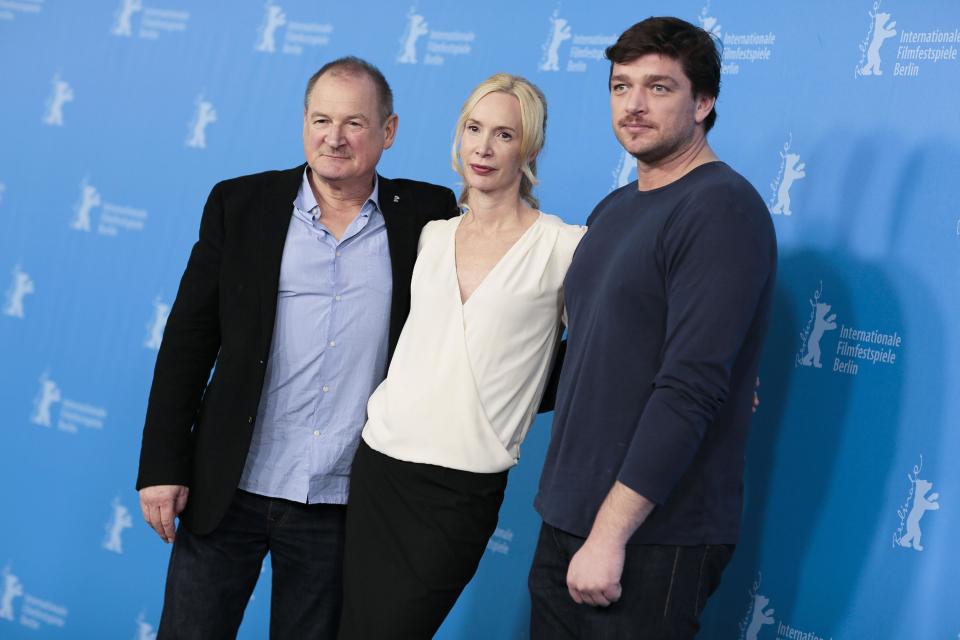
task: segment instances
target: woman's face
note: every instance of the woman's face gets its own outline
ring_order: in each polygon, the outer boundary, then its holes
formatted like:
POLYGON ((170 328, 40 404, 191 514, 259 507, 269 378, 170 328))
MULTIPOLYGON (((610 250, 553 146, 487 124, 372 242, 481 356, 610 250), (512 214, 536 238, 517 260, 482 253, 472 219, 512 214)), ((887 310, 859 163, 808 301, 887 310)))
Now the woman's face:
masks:
POLYGON ((522 162, 520 147, 521 139, 521 116, 519 100, 515 96, 501 92, 493 92, 483 97, 470 113, 464 125, 459 152, 466 183, 470 188, 489 193, 502 192, 512 190, 519 192, 522 162))

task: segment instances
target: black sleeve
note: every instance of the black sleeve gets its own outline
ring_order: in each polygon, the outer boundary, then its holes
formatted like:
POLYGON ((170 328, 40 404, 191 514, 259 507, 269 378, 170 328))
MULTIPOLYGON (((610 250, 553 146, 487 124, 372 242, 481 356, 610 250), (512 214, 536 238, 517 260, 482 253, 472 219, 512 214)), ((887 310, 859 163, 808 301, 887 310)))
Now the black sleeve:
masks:
POLYGON ((219 285, 222 249, 225 231, 221 183, 211 191, 203 211, 198 240, 193 247, 165 328, 154 371, 142 441, 137 488, 162 484, 190 485, 192 458, 192 430, 210 374, 220 348, 219 285))

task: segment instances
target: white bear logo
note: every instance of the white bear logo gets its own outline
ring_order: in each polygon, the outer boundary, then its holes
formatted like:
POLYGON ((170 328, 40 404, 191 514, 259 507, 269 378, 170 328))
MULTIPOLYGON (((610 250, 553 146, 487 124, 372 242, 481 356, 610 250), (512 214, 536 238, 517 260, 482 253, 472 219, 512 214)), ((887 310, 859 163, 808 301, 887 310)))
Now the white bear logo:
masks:
POLYGON ((275 34, 278 28, 287 24, 287 17, 280 6, 268 2, 266 6, 266 10, 263 24, 260 30, 260 38, 255 48, 256 51, 274 53, 276 48, 275 41, 275 34))
POLYGON ((148 331, 148 336, 144 344, 145 348, 156 350, 160 347, 165 326, 170 310, 170 305, 161 301, 158 297, 153 303, 154 309, 154 313, 152 321, 147 325, 148 331))
POLYGON ((616 168, 613 172, 614 180, 613 189, 622 187, 630 182, 636 168, 636 161, 626 150, 621 153, 620 159, 616 168))
POLYGON ((54 126, 64 126, 64 121, 63 108, 66 103, 73 101, 75 96, 72 89, 68 83, 64 81, 57 74, 52 78, 53 91, 47 102, 47 110, 43 118, 43 123, 54 126))
POLYGON ((0 619, 14 621, 15 617, 13 607, 13 601, 24 594, 23 586, 17 577, 9 571, 9 568, 4 568, 2 573, 3 581, 3 592, 0 598, 0 619))
POLYGON ((40 379, 40 390, 34 402, 35 410, 30 422, 40 426, 48 427, 52 426, 51 408, 53 404, 62 400, 61 393, 59 388, 54 381, 50 380, 45 372, 40 379))
POLYGON ((35 288, 34 283, 28 274, 21 269, 20 265, 15 265, 13 272, 13 278, 12 283, 7 293, 7 300, 3 312, 7 316, 24 319, 25 313, 23 300, 26 296, 35 292, 35 288))
POLYGON ((141 612, 136 619, 137 631, 136 640, 156 640, 156 632, 151 625, 145 621, 145 616, 143 612, 141 612))
POLYGON ((907 528, 906 532, 897 542, 901 547, 912 548, 917 551, 923 551, 924 547, 921 544, 921 536, 920 521, 927 510, 939 510, 940 506, 938 501, 939 493, 934 493, 927 497, 927 493, 934 487, 931 482, 918 478, 911 480, 914 484, 914 497, 912 506, 906 521, 907 528))
POLYGON ((538 68, 543 71, 559 71, 559 48, 563 42, 572 38, 572 30, 566 19, 558 17, 556 10, 550 18, 551 26, 550 35, 543 47, 544 51, 544 57, 538 68))
POLYGON ((205 130, 207 126, 217 120, 217 114, 211 102, 204 100, 201 95, 197 101, 197 109, 193 120, 190 125, 190 134, 187 139, 186 146, 194 148, 198 148, 202 149, 206 148, 205 130))
POLYGON ((111 31, 114 35, 126 37, 132 36, 132 18, 135 13, 142 10, 143 6, 141 0, 123 0, 121 6, 116 15, 117 19, 111 31))
POLYGON ((880 67, 881 60, 880 55, 880 49, 883 43, 888 39, 896 35, 897 31, 895 30, 896 22, 892 21, 888 22, 890 18, 890 13, 878 12, 873 16, 874 20, 872 30, 872 37, 866 52, 866 64, 859 69, 860 75, 882 75, 882 71, 880 67))
POLYGON ((113 510, 111 518, 106 527, 106 535, 102 546, 106 550, 120 554, 123 554, 122 537, 122 531, 133 526, 133 521, 129 510, 115 498, 112 503, 113 510))
POLYGON ((815 302, 811 300, 810 303, 814 310, 814 324, 813 329, 809 335, 806 347, 806 354, 801 361, 801 364, 805 366, 813 366, 816 368, 822 368, 821 359, 821 350, 820 343, 821 339, 826 332, 837 328, 836 319, 836 314, 827 315, 832 307, 825 303, 815 302))
POLYGON ((102 205, 101 197, 96 188, 91 185, 84 179, 81 183, 81 196, 74 208, 76 215, 70 224, 71 228, 81 231, 89 232, 91 229, 91 211, 94 207, 102 205))
POLYGON ((401 40, 402 47, 402 51, 397 60, 398 63, 407 64, 414 64, 417 62, 416 45, 418 39, 429 32, 428 24, 423 16, 415 13, 412 10, 408 15, 408 20, 407 27, 401 40))
POLYGON ((796 180, 801 179, 805 177, 805 163, 800 162, 800 156, 794 153, 780 154, 784 161, 784 171, 777 192, 777 199, 771 210, 772 214, 792 215, 791 206, 790 190, 796 180))
POLYGON ((709 15, 709 1, 706 6, 702 9, 698 18, 701 28, 717 38, 722 38, 721 26, 716 18, 709 15))
POLYGON ((757 640, 762 627, 774 623, 773 614, 776 612, 772 609, 764 610, 770 601, 766 596, 755 594, 750 623, 745 633, 744 640, 757 640))

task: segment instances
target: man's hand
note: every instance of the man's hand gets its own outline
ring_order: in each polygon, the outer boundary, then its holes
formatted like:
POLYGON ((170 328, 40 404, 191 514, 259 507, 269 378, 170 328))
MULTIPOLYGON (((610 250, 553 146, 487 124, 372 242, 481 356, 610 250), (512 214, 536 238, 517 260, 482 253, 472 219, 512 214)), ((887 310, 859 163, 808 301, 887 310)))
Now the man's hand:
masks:
POLYGON ((620 581, 624 566, 627 541, 655 507, 654 503, 620 482, 616 481, 601 506, 590 533, 583 545, 571 559, 566 578, 569 593, 576 603, 594 606, 608 606, 619 599, 621 595, 620 581))
POLYGON ((173 542, 175 535, 175 517, 179 515, 186 506, 189 488, 182 485, 157 485, 143 488, 139 492, 140 504, 145 520, 160 536, 166 542, 173 542))
POLYGON ((625 546, 614 542, 599 542, 590 537, 571 559, 566 578, 568 590, 573 600, 579 604, 605 607, 619 600, 622 591, 620 583, 625 557, 625 546))

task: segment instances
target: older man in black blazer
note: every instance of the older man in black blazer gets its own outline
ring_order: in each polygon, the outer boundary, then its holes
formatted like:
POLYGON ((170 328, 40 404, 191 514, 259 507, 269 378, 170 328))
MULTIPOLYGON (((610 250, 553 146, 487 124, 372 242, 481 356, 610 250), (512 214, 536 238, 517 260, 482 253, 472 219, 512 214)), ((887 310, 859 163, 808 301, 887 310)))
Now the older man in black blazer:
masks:
POLYGON ((268 550, 274 567, 270 637, 334 637, 339 613, 343 514, 349 466, 364 420, 367 397, 382 377, 409 309, 409 285, 422 225, 458 213, 451 190, 411 180, 389 180, 375 174, 380 155, 393 144, 398 122, 388 84, 376 67, 354 57, 325 64, 308 82, 304 114, 305 166, 222 181, 213 188, 163 336, 149 399, 137 484, 145 518, 165 541, 173 542, 159 638, 234 636, 268 550))

